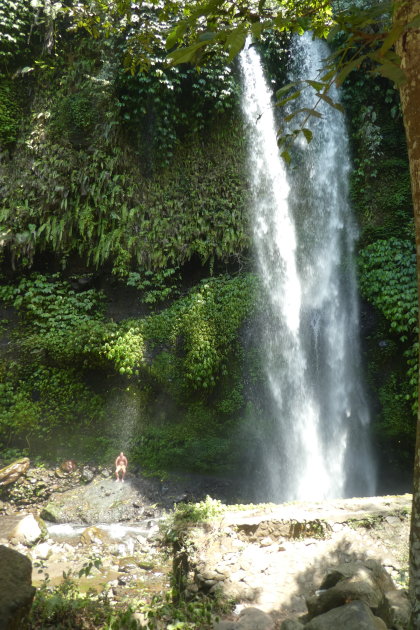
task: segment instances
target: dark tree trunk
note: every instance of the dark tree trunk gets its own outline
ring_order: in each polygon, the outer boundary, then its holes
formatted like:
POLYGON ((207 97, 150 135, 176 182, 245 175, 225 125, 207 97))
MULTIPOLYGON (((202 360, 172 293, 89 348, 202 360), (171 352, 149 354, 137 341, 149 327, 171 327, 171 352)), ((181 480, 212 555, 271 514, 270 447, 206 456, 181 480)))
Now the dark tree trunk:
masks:
MULTIPOLYGON (((402 108, 408 147, 414 212, 416 241, 417 263, 418 293, 420 298, 420 29, 411 28, 407 30, 397 43, 397 51, 401 58, 402 66, 407 78, 406 83, 400 87, 402 108)), ((413 483, 413 503, 410 538, 410 597, 413 609, 412 622, 413 630, 420 630, 420 391, 419 393, 419 410, 418 414, 413 483)), ((410 0, 400 5, 395 17, 395 22, 406 24, 420 14, 420 0, 410 0)))

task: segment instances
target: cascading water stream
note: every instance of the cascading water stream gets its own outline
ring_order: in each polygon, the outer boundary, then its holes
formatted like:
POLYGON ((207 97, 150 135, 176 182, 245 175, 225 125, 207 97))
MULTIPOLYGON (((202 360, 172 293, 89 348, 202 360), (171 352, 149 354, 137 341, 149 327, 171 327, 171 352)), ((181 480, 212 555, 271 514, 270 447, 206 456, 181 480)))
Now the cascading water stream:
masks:
MULTIPOLYGON (((252 215, 256 259, 266 298, 266 313, 262 323, 265 367, 271 400, 271 423, 266 430, 265 457, 267 495, 271 500, 318 499, 373 494, 375 485, 368 438, 369 413, 362 387, 358 331, 358 300, 353 258, 354 242, 357 234, 348 200, 348 178, 350 167, 345 125, 342 114, 327 105, 321 108, 322 117, 313 125, 314 141, 299 148, 298 164, 288 176, 278 150, 271 92, 265 79, 261 61, 255 47, 246 47, 240 58, 243 80, 242 108, 248 129, 250 182, 253 201, 252 215)), ((292 80, 301 78, 314 79, 327 53, 326 45, 307 36, 296 39, 292 53, 295 62, 292 80)), ((302 94, 298 108, 313 107, 313 94, 302 94)))

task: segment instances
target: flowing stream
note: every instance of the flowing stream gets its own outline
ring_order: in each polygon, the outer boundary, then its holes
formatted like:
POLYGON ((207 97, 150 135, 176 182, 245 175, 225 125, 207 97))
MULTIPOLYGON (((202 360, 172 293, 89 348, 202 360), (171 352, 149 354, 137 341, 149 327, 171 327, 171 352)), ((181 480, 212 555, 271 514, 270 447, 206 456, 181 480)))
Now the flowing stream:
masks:
MULTIPOLYGON (((261 60, 254 46, 247 46, 240 58, 243 81, 242 109, 248 130, 249 174, 253 200, 252 214, 255 257, 265 293, 266 311, 261 323, 270 414, 265 420, 264 455, 266 497, 274 501, 320 499, 373 495, 375 490, 375 475, 369 443, 369 411, 362 384, 363 376, 360 361, 358 301, 353 252, 357 231, 348 198, 349 152, 344 115, 326 104, 319 109, 323 117, 305 125, 313 130, 314 139, 308 146, 305 139, 297 149, 288 173, 279 152, 276 135, 278 125, 275 119, 271 91, 265 78, 261 60)), ((293 64, 291 80, 315 79, 328 52, 326 45, 306 35, 295 40, 292 51, 293 64)), ((316 98, 312 90, 307 89, 293 103, 296 108, 313 108, 316 98)), ((332 99, 339 100, 339 93, 331 93, 332 99)))

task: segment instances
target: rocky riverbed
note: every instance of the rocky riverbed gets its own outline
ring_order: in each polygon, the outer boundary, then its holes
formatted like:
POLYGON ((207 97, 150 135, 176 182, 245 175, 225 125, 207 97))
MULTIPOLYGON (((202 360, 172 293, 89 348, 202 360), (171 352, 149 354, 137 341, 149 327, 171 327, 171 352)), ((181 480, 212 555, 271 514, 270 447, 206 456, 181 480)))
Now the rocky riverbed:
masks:
MULTIPOLYGON (((247 608, 256 607, 270 619, 273 629, 290 617, 305 619, 308 609, 307 601, 319 588, 326 571, 335 564, 376 561, 390 576, 397 587, 404 585, 407 570, 409 519, 411 507, 410 495, 300 504, 237 506, 219 512, 209 521, 188 526, 183 550, 188 549, 185 565, 185 594, 191 597, 199 591, 210 594, 217 592, 235 601, 235 609, 221 627, 241 627, 239 617, 247 608)), ((94 588, 106 592, 111 601, 147 599, 154 593, 168 590, 172 561, 162 543, 159 525, 176 503, 188 500, 199 500, 211 492, 211 479, 179 478, 163 482, 128 475, 124 483, 117 483, 108 468, 86 467, 70 471, 29 467, 19 478, 2 490, 0 509, 0 543, 20 551, 32 561, 34 585, 39 586, 46 577, 54 584, 63 579, 63 573, 76 575, 89 567, 79 582, 82 589, 94 588)))

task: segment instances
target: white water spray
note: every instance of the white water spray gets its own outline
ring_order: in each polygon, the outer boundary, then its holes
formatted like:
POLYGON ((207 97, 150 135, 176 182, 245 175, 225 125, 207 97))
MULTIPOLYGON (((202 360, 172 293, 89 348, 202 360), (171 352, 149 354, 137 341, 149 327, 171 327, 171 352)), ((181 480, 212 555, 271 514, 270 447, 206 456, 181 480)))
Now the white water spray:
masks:
MULTIPOLYGON (((266 439, 265 454, 267 493, 271 500, 317 499, 374 494, 374 476, 367 430, 369 415, 361 384, 358 332, 358 300, 353 258, 354 241, 357 235, 348 200, 348 176, 350 168, 345 124, 342 114, 327 105, 321 108, 322 118, 313 125, 314 141, 300 148, 299 165, 288 178, 278 149, 271 91, 267 85, 259 56, 254 47, 248 47, 241 55, 243 82, 242 106, 249 133, 249 169, 253 201, 254 244, 259 273, 265 290, 267 307, 263 325, 266 374, 271 397, 271 421, 266 439)), ((295 43, 293 54, 295 61, 294 80, 301 78, 314 79, 327 53, 326 45, 305 35, 295 43)), ((301 96, 297 107, 313 108, 313 93, 301 96)))

